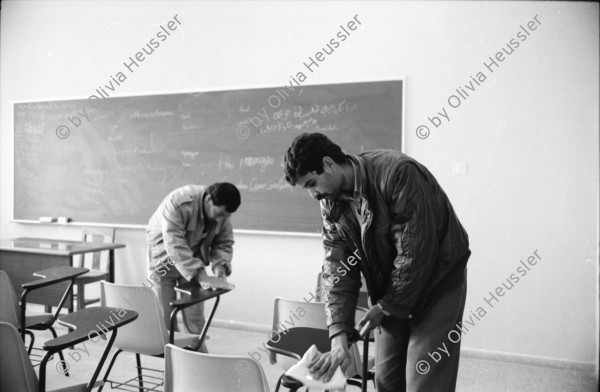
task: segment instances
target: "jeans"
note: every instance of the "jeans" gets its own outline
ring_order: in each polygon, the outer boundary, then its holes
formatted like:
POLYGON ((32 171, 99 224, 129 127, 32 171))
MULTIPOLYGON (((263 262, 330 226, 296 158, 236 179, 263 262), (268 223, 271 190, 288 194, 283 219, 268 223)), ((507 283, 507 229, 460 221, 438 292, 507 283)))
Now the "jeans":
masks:
POLYGON ((456 325, 461 325, 466 296, 466 270, 460 278, 458 285, 442 295, 430 305, 428 310, 416 325, 409 319, 400 319, 393 316, 386 316, 381 325, 381 333, 376 332, 376 357, 375 378, 378 392, 455 392, 460 355, 461 331, 456 325))
MULTIPOLYGON (((176 295, 175 288, 178 283, 183 283, 188 281, 173 267, 163 276, 159 277, 159 282, 152 286, 161 304, 164 320, 168 330, 170 327, 170 316, 173 309, 170 305, 170 302, 176 299, 176 295)), ((199 335, 205 325, 204 308, 204 301, 183 310, 183 320, 187 333, 199 335)), ((206 346, 204 341, 198 352, 208 353, 206 346)), ((199 285, 194 279, 193 283, 199 285)), ((175 327, 178 332, 177 322, 175 327)))

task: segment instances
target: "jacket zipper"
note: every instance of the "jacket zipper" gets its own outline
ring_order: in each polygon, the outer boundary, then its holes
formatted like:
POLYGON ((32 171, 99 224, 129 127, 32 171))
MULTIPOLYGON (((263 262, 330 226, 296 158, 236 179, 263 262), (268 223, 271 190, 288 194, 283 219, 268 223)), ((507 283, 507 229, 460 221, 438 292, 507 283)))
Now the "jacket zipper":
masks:
MULTIPOLYGON (((372 211, 368 208, 368 204, 365 198, 363 198, 363 203, 365 203, 365 211, 367 216, 367 220, 365 223, 364 231, 363 226, 359 221, 358 223, 362 242, 358 243, 353 235, 352 230, 349 230, 340 220, 339 223, 340 227, 342 228, 348 237, 350 237, 354 244, 356 249, 361 253, 361 261, 362 271, 365 276, 365 280, 367 284, 367 289, 368 293, 376 293, 371 289, 370 284, 373 284, 372 276, 367 259, 368 255, 365 248, 358 245, 365 244, 366 232, 369 228, 371 224, 372 220, 372 211)), ((346 220, 350 221, 348 215, 345 215, 346 220)))

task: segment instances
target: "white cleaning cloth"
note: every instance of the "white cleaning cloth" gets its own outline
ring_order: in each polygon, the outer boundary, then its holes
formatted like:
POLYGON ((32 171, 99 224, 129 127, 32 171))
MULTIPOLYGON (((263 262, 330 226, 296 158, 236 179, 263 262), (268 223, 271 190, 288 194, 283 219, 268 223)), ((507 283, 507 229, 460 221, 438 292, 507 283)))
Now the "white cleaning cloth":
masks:
POLYGON ((315 345, 312 345, 297 364, 292 366, 285 374, 301 382, 310 389, 331 390, 329 391, 341 390, 345 390, 346 378, 340 367, 337 368, 333 376, 329 382, 325 383, 321 380, 316 380, 311 374, 307 366, 319 353, 315 345))
POLYGON ((235 285, 231 283, 225 281, 214 276, 205 275, 197 277, 202 288, 207 289, 234 289, 235 285))

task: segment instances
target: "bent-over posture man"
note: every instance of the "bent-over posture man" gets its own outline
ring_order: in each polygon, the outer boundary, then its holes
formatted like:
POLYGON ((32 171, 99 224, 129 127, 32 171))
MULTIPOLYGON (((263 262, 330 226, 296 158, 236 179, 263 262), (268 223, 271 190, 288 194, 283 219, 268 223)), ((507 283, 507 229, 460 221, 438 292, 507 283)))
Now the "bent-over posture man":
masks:
MULTIPOLYGON (((199 185, 188 185, 175 190, 166 196, 150 219, 147 228, 148 258, 149 275, 151 280, 158 284, 152 285, 162 304, 164 319, 168 329, 172 309, 169 303, 176 298, 175 287, 177 283, 192 282, 199 284, 198 280, 206 274, 205 267, 212 264, 212 271, 217 277, 224 279, 231 274, 231 265, 234 242, 230 215, 235 212, 241 203, 241 197, 237 188, 229 183, 216 183, 207 187, 199 185)), ((205 323, 203 302, 183 310, 184 323, 189 333, 200 334, 205 323)), ((204 342, 199 351, 207 352, 204 342)))
POLYGON ((434 177, 424 166, 401 152, 389 150, 376 150, 348 156, 326 136, 318 133, 297 136, 285 156, 285 173, 288 183, 306 188, 311 197, 319 201, 323 220, 323 241, 325 253, 323 272, 328 325, 332 348, 309 364, 314 376, 327 382, 340 364, 344 370, 349 364, 348 337, 353 328, 362 272, 367 284, 371 307, 357 326, 368 331, 378 327, 376 342, 376 383, 378 392, 434 392, 455 390, 460 350, 460 335, 451 332, 461 324, 466 294, 466 266, 470 253, 467 234, 458 219, 446 195, 434 177), (439 347, 446 347, 448 352, 436 363, 429 354, 439 347))

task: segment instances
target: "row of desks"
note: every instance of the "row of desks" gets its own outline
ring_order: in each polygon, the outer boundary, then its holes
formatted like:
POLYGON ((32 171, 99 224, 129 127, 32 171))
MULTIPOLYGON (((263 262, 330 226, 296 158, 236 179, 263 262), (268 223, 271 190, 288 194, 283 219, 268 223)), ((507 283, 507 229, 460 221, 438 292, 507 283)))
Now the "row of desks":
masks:
MULTIPOLYGON (((32 274, 37 271, 57 266, 66 266, 73 265, 73 256, 92 252, 109 251, 110 255, 109 263, 110 281, 114 283, 114 249, 125 248, 124 244, 87 243, 71 241, 31 238, 18 238, 11 240, 0 240, 0 269, 6 271, 11 278, 13 284, 19 295, 22 291, 21 284, 32 280, 32 274)), ((277 342, 270 340, 268 346, 272 351, 299 358, 314 342, 321 352, 330 351, 328 331, 324 330, 308 328, 293 328, 288 334, 284 334, 284 339, 280 338, 277 342), (295 333, 303 339, 294 338, 295 333), (299 342, 305 342, 298 346, 299 342)), ((200 336, 195 349, 201 346, 218 305, 220 296, 228 291, 222 289, 206 291, 196 286, 181 286, 178 291, 186 293, 184 297, 172 303, 173 309, 170 328, 172 341, 174 335, 177 313, 188 306, 214 298, 216 301, 200 336)), ((68 283, 34 291, 28 297, 28 302, 46 305, 54 305, 58 303, 68 283)), ((73 303, 70 299, 67 304, 68 312, 73 312, 73 303)), ((365 352, 364 359, 366 365, 368 345, 365 345, 365 352)), ((363 378, 369 369, 363 368, 363 378)), ((363 382, 362 390, 366 390, 366 382, 363 382)))
MULTIPOLYGON (((73 266, 73 256, 102 251, 109 251, 109 281, 114 283, 114 273, 115 249, 124 248, 124 244, 113 243, 109 244, 33 238, 18 238, 10 240, 0 240, 0 270, 4 270, 8 274, 17 293, 20 297, 22 290, 22 284, 34 280, 33 272, 59 266, 73 266)), ((172 303, 174 309, 171 315, 171 341, 174 337, 175 325, 178 312, 185 308, 206 300, 215 298, 216 302, 202 331, 196 349, 201 345, 214 315, 221 295, 229 291, 224 289, 205 290, 193 285, 181 286, 178 290, 185 295, 172 303)), ((58 304, 69 283, 68 282, 33 291, 27 296, 27 302, 51 306, 58 304)), ((73 310, 72 295, 65 305, 70 314, 73 310)))
MULTIPOLYGON (((109 268, 110 282, 114 282, 114 273, 115 249, 124 248, 126 244, 110 243, 110 244, 34 238, 18 238, 10 240, 0 240, 0 270, 4 270, 9 276, 19 297, 22 290, 21 285, 32 280, 34 272, 49 268, 60 266, 72 266, 74 256, 101 251, 109 251, 109 268)), ((28 302, 50 306, 58 303, 68 283, 55 285, 32 292, 28 297, 28 302)), ((66 306, 70 313, 73 309, 72 296, 67 302, 66 306)))

